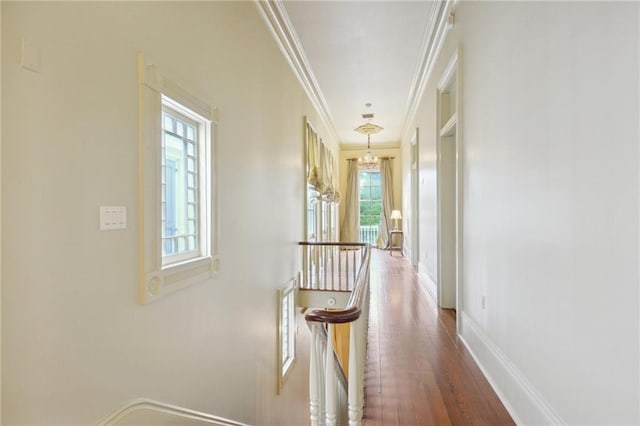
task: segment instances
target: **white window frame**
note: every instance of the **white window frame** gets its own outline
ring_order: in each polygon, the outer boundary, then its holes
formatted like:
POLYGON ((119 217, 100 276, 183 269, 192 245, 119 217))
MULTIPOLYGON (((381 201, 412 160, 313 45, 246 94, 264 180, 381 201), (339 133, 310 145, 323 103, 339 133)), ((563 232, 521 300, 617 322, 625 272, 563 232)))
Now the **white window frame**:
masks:
POLYGON ((297 330, 295 297, 297 285, 297 278, 292 278, 285 287, 278 290, 278 373, 278 393, 281 393, 282 389, 296 362, 296 334, 297 330))
POLYGON ((139 277, 139 302, 146 304, 187 286, 205 281, 215 276, 219 268, 219 257, 217 251, 217 205, 215 139, 218 120, 217 109, 185 89, 163 73, 140 52, 138 56, 139 99, 139 277), (200 246, 198 255, 188 258, 178 256, 163 262, 161 209, 162 197, 161 172, 163 128, 162 123, 163 103, 170 103, 172 108, 202 123, 201 133, 204 138, 199 144, 199 184, 200 246))

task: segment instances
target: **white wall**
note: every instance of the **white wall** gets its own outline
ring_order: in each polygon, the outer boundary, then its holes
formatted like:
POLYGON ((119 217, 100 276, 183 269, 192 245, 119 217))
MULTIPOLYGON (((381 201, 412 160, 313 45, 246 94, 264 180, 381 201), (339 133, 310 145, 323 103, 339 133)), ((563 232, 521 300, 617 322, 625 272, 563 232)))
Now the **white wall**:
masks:
POLYGON ((462 105, 463 221, 462 334, 517 421, 527 424, 553 423, 584 424, 639 424, 639 389, 638 200, 639 3, 543 2, 461 2, 455 13, 456 26, 450 33, 434 69, 413 126, 420 127, 421 166, 420 233, 421 260, 435 279, 435 258, 435 121, 436 84, 456 47, 462 46, 462 105), (481 297, 486 297, 486 310, 481 307, 481 297))
POLYGON ((2 3, 2 230, 3 269, 2 274, 2 399, 4 424, 90 424, 132 398, 146 397, 255 424, 304 424, 308 418, 307 326, 300 324, 299 361, 281 396, 276 396, 276 290, 297 273, 297 242, 302 236, 304 187, 303 176, 303 118, 306 114, 326 140, 328 135, 264 25, 253 2, 155 3, 2 3), (191 287, 146 306, 137 305, 137 148, 138 138, 136 54, 140 50, 157 61, 160 68, 221 108, 217 147, 221 204, 220 237, 221 272, 215 280, 191 287), (121 231, 99 232, 98 215, 100 205, 122 205, 128 208, 128 229, 121 231), (40 74, 19 67, 22 35, 42 50, 40 74))

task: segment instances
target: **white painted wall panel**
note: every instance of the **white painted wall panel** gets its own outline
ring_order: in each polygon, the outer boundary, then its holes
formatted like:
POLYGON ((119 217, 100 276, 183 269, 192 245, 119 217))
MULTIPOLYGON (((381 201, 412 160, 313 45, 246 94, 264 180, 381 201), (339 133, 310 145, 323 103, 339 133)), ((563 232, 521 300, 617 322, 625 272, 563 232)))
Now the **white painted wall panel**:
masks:
MULTIPOLYGON (((414 124, 421 128, 421 177, 433 176, 435 149, 435 85, 456 46, 462 45, 462 156, 464 179, 463 312, 468 321, 462 332, 516 417, 524 423, 563 422, 570 424, 638 424, 639 417, 638 216, 639 19, 637 3, 587 3, 461 2, 456 11, 456 21, 433 72, 414 124), (486 310, 481 307, 481 297, 486 296, 486 310)), ((436 219, 429 215, 435 204, 435 184, 425 185, 421 193, 421 247, 434 244, 436 219)), ((433 266, 421 258, 432 272, 433 266)))
POLYGON ((2 3, 2 127, 3 147, 2 168, 3 288, 2 300, 3 424, 91 424, 131 399, 145 397, 256 424, 302 424, 308 420, 306 327, 301 323, 298 348, 301 359, 280 396, 276 396, 276 290, 297 273, 298 241, 302 235, 303 201, 303 116, 308 115, 324 138, 328 137, 305 94, 283 58, 252 2, 156 3, 2 3), (213 281, 187 288, 147 306, 137 305, 137 177, 138 109, 136 59, 139 50, 155 60, 162 70, 221 109, 217 145, 220 197, 220 275, 213 281), (129 212, 127 230, 101 233, 98 229, 99 205, 123 205, 129 212), (22 35, 41 48, 41 70, 38 74, 19 67, 19 49, 22 35))

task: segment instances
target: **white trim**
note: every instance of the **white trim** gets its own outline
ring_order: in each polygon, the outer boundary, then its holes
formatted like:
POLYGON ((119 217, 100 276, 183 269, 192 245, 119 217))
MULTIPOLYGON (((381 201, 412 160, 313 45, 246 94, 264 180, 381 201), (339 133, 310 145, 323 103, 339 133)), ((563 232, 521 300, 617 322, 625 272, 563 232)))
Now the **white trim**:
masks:
POLYGON ((410 226, 411 230, 411 262, 413 267, 417 269, 419 265, 420 257, 420 221, 419 219, 420 205, 420 131, 419 127, 415 127, 415 132, 412 138, 409 146, 410 156, 410 170, 411 192, 410 196, 411 222, 410 226))
POLYGON ((277 328, 278 332, 277 337, 277 358, 278 362, 277 375, 277 391, 279 395, 282 391, 284 386, 296 363, 296 309, 298 305, 296 295, 298 285, 296 276, 289 280, 286 286, 278 290, 278 297, 277 301, 278 317, 277 328), (283 346, 286 334, 289 347, 287 358, 283 358, 283 346), (284 328, 285 319, 283 316, 283 302, 287 300, 287 314, 286 323, 289 328, 284 328))
POLYGON ((407 142, 413 128, 412 124, 414 120, 427 84, 432 71, 450 28, 447 23, 448 17, 457 3, 457 0, 436 0, 431 11, 421 50, 420 58, 416 70, 408 98, 405 117, 405 121, 402 127, 401 136, 400 140, 402 145, 407 142))
POLYGON ((438 83, 436 93, 436 121, 437 125, 436 144, 436 157, 437 193, 436 197, 437 223, 437 269, 439 302, 443 301, 447 306, 438 305, 447 308, 455 308, 457 313, 462 310, 461 302, 462 280, 461 276, 462 268, 462 216, 463 212, 462 159, 461 139, 459 131, 460 127, 458 110, 460 106, 461 96, 459 61, 460 55, 460 47, 455 50, 438 83), (449 306, 449 302, 443 295, 443 261, 445 257, 443 253, 443 244, 442 213, 443 205, 442 196, 443 192, 442 175, 443 164, 442 155, 443 137, 454 136, 454 166, 455 180, 454 184, 455 214, 454 222, 455 230, 454 251, 455 297, 454 306, 449 306), (442 100, 443 92, 453 84, 455 85, 455 107, 448 121, 441 128, 442 118, 442 100))
POLYGON ((234 421, 221 417, 202 412, 189 409, 145 398, 139 398, 131 401, 96 423, 98 425, 110 425, 119 423, 129 414, 137 411, 144 410, 171 415, 182 419, 199 421, 206 424, 210 424, 222 426, 249 426, 243 423, 234 421))
POLYGON ((426 265, 423 262, 419 261, 418 266, 418 279, 420 283, 434 300, 437 304, 437 295, 438 295, 436 282, 432 278, 426 271, 427 271, 426 265))
MULTIPOLYGON (((0 377, 2 377, 2 353, 1 322, 2 314, 1 316, 2 296, 2 261, 1 244, 0 246, 0 377)), ((1 187, 2 189, 1 180, 2 175, 0 166, 0 242, 2 239, 1 237, 2 233, 2 225, 2 210, 1 206, 2 194, 1 187)), ((0 419, 2 419, 2 387, 0 382, 0 419)), ((2 155, 2 133, 0 130, 0 165, 2 163, 1 159, 2 155)), ((0 34, 2 34, 2 12, 2 7, 0 7, 0 34)), ((0 101, 0 129, 2 129, 2 104, 0 101)), ((1 79, 2 74, 2 62, 0 59, 0 82, 4 81, 1 79)), ((1 93, 2 91, 0 83, 0 99, 2 99, 1 93)))
POLYGON ((330 110, 318 83, 306 57, 304 50, 281 0, 254 0, 267 26, 295 75, 301 84, 312 104, 320 116, 321 120, 335 141, 339 144, 339 139, 330 110))
POLYGON ((437 88, 440 90, 444 89, 447 85, 451 82, 452 74, 457 71, 458 55, 458 50, 456 50, 452 56, 441 77, 438 83, 437 88))
POLYGON ((218 241, 219 220, 217 196, 217 180, 216 131, 217 109, 172 81, 158 69, 157 65, 138 53, 139 106, 139 176, 138 197, 139 219, 139 270, 138 299, 141 304, 146 304, 182 288, 214 277, 219 270, 218 241), (183 107, 204 118, 203 123, 205 140, 199 142, 200 158, 200 182, 206 182, 206 187, 201 186, 199 191, 208 190, 208 195, 200 201, 200 220, 201 244, 199 257, 182 262, 163 266, 161 235, 161 216, 160 200, 161 196, 160 141, 162 131, 161 116, 163 95, 167 96, 177 103, 184 102, 183 107))
POLYGON ((459 337, 509 413, 517 424, 538 424, 561 425, 567 424, 527 379, 525 375, 519 370, 489 337, 483 332, 481 327, 466 312, 462 311, 458 314, 459 330, 459 337))

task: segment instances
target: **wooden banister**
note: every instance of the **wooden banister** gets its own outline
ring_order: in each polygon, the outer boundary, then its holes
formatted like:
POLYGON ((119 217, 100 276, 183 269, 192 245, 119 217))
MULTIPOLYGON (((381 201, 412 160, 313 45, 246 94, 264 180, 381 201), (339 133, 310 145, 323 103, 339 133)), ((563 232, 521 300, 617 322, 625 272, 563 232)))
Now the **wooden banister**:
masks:
POLYGON ((301 246, 330 246, 337 247, 335 246, 343 247, 341 246, 348 247, 366 247, 367 245, 366 243, 352 242, 316 242, 302 241, 297 244, 301 246))
POLYGON ((305 316, 306 321, 337 324, 353 322, 360 318, 365 300, 365 296, 369 280, 370 250, 366 249, 363 260, 361 264, 353 290, 346 307, 344 309, 326 310, 318 309, 308 312, 305 316))

